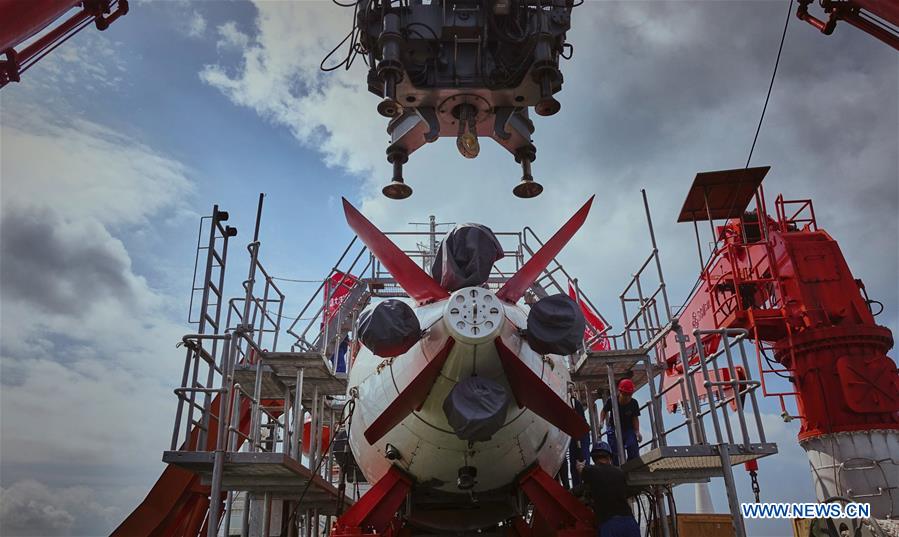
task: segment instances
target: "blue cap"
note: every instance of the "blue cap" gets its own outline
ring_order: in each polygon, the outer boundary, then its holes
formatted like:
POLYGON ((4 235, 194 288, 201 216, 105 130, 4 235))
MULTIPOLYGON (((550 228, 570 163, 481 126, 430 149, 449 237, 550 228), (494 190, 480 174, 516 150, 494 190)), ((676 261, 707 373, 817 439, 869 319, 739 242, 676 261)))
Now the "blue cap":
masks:
POLYGON ((612 450, 610 445, 606 441, 601 441, 593 446, 591 451, 591 455, 599 453, 604 453, 612 456, 612 450))

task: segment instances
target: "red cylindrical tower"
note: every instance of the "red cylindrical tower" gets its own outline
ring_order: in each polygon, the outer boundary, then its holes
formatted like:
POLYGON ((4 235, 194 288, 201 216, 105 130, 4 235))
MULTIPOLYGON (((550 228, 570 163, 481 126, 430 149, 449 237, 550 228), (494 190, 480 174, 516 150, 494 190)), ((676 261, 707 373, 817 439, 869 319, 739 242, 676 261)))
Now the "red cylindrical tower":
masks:
POLYGON ((798 392, 797 403, 803 419, 799 440, 831 433, 875 429, 899 429, 899 388, 896 384, 896 366, 886 353, 894 345, 891 331, 881 326, 851 325, 808 329, 790 338, 784 338, 775 345, 777 360, 793 371, 794 382, 798 392))

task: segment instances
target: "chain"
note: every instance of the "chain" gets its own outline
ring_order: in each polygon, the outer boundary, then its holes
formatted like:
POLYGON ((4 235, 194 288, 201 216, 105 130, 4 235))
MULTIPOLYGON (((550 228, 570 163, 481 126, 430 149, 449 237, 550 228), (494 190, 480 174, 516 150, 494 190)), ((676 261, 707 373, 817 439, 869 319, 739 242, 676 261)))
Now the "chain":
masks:
POLYGON ((755 502, 758 503, 760 502, 760 487, 758 481, 758 476, 757 472, 753 470, 749 472, 751 479, 751 487, 755 497, 755 502))

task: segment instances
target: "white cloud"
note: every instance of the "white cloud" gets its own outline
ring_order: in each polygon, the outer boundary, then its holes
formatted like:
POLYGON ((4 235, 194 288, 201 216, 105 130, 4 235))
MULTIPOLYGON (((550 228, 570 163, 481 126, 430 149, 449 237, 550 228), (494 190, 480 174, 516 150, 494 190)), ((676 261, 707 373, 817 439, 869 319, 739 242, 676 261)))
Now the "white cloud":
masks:
POLYGON ((171 22, 171 26, 188 38, 197 39, 204 37, 208 24, 207 20, 200 8, 205 2, 200 2, 193 0, 137 0, 136 3, 142 7, 152 7, 165 14, 171 22))
POLYGON ((140 141, 75 115, 62 123, 35 107, 27 107, 19 112, 10 111, 4 119, 2 147, 3 203, 17 207, 45 207, 63 216, 85 220, 93 219, 105 225, 140 225, 149 223, 148 218, 164 210, 187 211, 184 195, 193 189, 186 175, 189 171, 180 163, 157 153, 140 141))
POLYGON ((78 87, 84 90, 96 90, 109 91, 118 89, 122 86, 127 67, 121 44, 102 33, 94 31, 80 32, 68 42, 45 57, 24 75, 34 84, 42 89, 57 90, 61 86, 78 87))
POLYGON ((96 535, 100 529, 113 523, 120 514, 117 508, 106 506, 98 500, 98 492, 88 487, 50 487, 39 481, 28 479, 16 482, 9 487, 0 489, 0 527, 5 535, 20 537, 30 536, 43 537, 73 535, 77 536, 96 535))
MULTIPOLYGON (((342 167, 354 173, 365 174, 382 165, 384 149, 379 144, 387 141, 387 135, 373 136, 376 132, 384 133, 385 123, 374 109, 375 99, 360 82, 360 69, 322 73, 318 67, 325 56, 349 30, 351 11, 338 9, 332 4, 313 2, 255 2, 258 11, 256 36, 244 50, 238 70, 233 71, 222 65, 209 65, 199 74, 203 81, 220 90, 236 104, 254 109, 259 115, 277 125, 287 126, 300 142, 309 147, 320 150, 329 165, 342 167)), ((220 28, 220 33, 227 43, 243 42, 243 34, 220 28)))
POLYGON ((217 47, 224 49, 233 49, 242 50, 247 48, 249 44, 249 36, 239 30, 234 21, 229 21, 216 28, 220 38, 217 42, 217 47))
POLYGON ((184 329, 171 310, 175 300, 157 289, 133 266, 128 244, 131 235, 159 225, 164 216, 179 226, 191 212, 187 201, 193 190, 186 167, 133 138, 73 114, 62 120, 25 105, 22 111, 4 110, 0 164, 2 221, 0 225, 0 311, 2 318, 0 337, 0 445, 5 473, 21 480, 3 492, 4 535, 43 519, 29 534, 93 535, 109 531, 146 491, 135 491, 133 482, 148 482, 163 468, 159 460, 174 413, 172 390, 180 368, 172 352, 184 329), (96 501, 87 489, 70 487, 75 483, 97 489, 96 501), (49 470, 64 462, 65 472, 49 470))
POLYGON ((203 37, 205 33, 207 25, 207 22, 204 16, 197 11, 192 11, 186 21, 186 30, 188 37, 197 38, 203 37))

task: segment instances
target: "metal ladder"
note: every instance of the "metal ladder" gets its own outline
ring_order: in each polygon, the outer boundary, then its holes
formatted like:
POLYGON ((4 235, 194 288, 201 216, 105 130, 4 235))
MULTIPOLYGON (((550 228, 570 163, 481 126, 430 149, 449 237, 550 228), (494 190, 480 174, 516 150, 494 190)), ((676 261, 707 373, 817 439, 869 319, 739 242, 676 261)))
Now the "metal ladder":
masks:
MULTIPOLYGON (((197 325, 197 336, 219 335, 223 300, 223 294, 229 239, 236 236, 238 230, 225 224, 229 217, 227 211, 220 211, 218 205, 214 205, 211 215, 202 217, 200 222, 188 316, 188 323, 197 325), (197 277, 201 256, 206 253, 202 279, 198 284, 197 277), (195 298, 201 292, 196 319, 193 314, 195 298), (203 245, 204 229, 207 225, 206 244, 203 245)), ((217 338, 210 338, 210 348, 204 348, 202 342, 195 338, 186 338, 183 342, 187 349, 181 385, 176 391, 178 399, 176 423, 180 423, 184 409, 184 404, 188 405, 184 448, 189 449, 198 449, 206 444, 208 437, 213 385, 216 375, 222 375, 222 369, 216 362, 219 342, 217 338), (195 426, 200 430, 196 438, 190 434, 190 429, 195 426), (205 366, 205 383, 201 383, 201 371, 205 366), (199 419, 194 419, 194 411, 201 413, 199 419), (197 403, 198 394, 202 395, 202 404, 197 403)), ((173 435, 173 448, 177 444, 179 427, 176 426, 173 435)))

